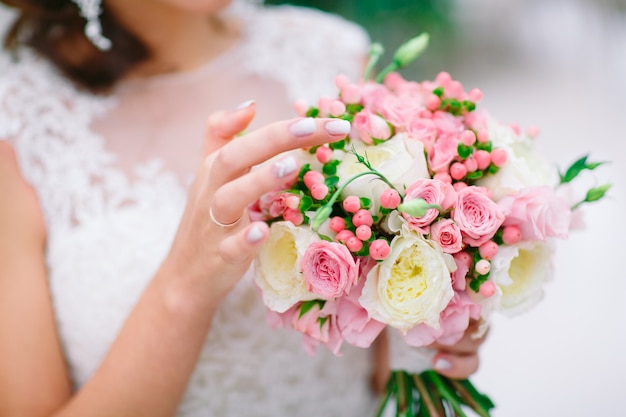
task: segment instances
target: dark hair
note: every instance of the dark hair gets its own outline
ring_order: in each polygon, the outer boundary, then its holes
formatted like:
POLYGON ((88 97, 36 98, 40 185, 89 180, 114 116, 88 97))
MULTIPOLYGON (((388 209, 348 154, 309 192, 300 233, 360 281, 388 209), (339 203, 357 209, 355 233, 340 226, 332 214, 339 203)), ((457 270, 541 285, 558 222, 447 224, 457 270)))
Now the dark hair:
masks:
POLYGON ((84 36, 85 19, 81 17, 78 7, 71 0, 0 0, 3 4, 17 9, 18 17, 10 28, 4 41, 4 46, 7 50, 16 52, 23 46, 30 47, 53 63, 69 78, 81 86, 96 92, 109 88, 132 67, 148 58, 149 52, 146 46, 133 34, 118 23, 103 3, 100 18, 104 35, 112 41, 112 48, 104 52, 98 49, 84 36))

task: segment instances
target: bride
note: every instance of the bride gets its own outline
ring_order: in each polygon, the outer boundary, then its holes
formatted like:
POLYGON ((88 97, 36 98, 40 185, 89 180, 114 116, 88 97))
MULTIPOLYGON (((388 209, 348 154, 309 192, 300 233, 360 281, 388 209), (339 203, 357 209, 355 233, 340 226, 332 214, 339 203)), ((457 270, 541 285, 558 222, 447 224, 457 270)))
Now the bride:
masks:
MULTIPOLYGON (((98 0, 2 0, 16 11, 17 20, 7 35, 6 44, 17 59, 5 52, 0 59, 5 63, 0 82, 0 262, 0 416, 115 416, 368 415, 386 372, 384 343, 377 352, 347 348, 340 358, 322 350, 312 357, 303 354, 297 332, 269 329, 265 323, 264 308, 247 272, 254 252, 268 235, 267 225, 248 221, 244 213, 248 204, 264 192, 297 175, 297 165, 288 159, 250 172, 250 168, 286 150, 342 139, 350 131, 349 123, 332 119, 289 119, 294 99, 311 99, 333 92, 333 76, 340 72, 356 80, 369 44, 363 31, 337 17, 294 7, 265 8, 251 4, 228 4, 229 0, 106 0, 101 6, 98 0)), ((440 347, 432 365, 450 377, 466 377, 477 369, 479 342, 466 337, 453 347, 440 347)))

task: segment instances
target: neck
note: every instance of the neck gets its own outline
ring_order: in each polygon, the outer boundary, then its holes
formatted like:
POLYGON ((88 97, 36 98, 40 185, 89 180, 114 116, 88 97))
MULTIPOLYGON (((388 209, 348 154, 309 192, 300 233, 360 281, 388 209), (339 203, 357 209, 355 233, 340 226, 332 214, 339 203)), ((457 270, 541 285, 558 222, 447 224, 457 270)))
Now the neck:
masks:
POLYGON ((128 78, 136 78, 163 73, 184 71, 195 68, 209 61, 229 48, 236 39, 236 31, 231 27, 214 15, 201 14, 178 9, 151 0, 149 6, 140 0, 111 0, 109 3, 119 22, 130 30, 147 46, 151 53, 150 58, 128 74, 128 78), (115 7, 119 3, 124 6, 115 7))

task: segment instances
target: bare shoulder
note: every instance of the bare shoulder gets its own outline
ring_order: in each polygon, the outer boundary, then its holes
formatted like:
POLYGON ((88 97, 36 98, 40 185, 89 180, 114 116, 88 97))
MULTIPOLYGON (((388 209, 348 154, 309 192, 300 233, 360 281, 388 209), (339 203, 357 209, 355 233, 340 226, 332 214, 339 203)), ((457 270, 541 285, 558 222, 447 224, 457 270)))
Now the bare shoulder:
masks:
POLYGON ((43 246, 45 241, 46 231, 44 219, 35 190, 25 180, 20 170, 15 151, 9 143, 0 140, 0 249, 4 250, 28 245, 43 246))

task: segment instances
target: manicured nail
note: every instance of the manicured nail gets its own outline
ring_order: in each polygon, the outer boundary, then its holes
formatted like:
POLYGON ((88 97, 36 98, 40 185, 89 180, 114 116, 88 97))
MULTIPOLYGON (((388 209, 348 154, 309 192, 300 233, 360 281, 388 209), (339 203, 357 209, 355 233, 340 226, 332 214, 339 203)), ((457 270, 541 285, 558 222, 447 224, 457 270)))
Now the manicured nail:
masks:
POLYGON ((350 123, 345 120, 338 120, 340 119, 326 123, 325 127, 327 132, 332 135, 346 135, 350 133, 351 127, 350 123))
POLYGON ((282 159, 275 163, 273 168, 275 174, 278 178, 282 178, 294 172, 298 169, 298 162, 294 156, 289 156, 282 159))
POLYGON ((242 103, 241 103, 234 108, 234 111, 238 111, 243 110, 253 105, 256 102, 253 100, 249 100, 242 103))
POLYGON ((437 370, 447 370, 451 369, 453 365, 452 364, 451 362, 443 358, 438 358, 435 362, 433 367, 437 370))
POLYGON ((316 126, 315 122, 313 118, 305 118, 297 121, 289 126, 289 130, 293 135, 298 137, 305 136, 313 134, 316 130, 316 126))
POLYGON ((258 225, 253 225, 248 232, 246 236, 248 242, 253 243, 259 242, 264 236, 263 232, 261 230, 258 225))

